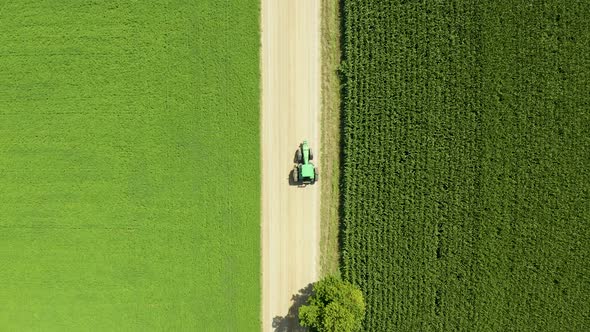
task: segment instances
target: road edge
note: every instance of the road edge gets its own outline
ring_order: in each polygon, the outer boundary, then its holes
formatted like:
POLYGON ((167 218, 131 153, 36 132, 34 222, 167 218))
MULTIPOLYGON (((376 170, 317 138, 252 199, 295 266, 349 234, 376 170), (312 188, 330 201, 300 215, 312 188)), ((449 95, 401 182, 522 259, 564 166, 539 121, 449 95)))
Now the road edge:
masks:
POLYGON ((266 257, 264 252, 268 244, 265 244, 265 235, 267 232, 266 228, 264 202, 264 177, 261 175, 264 174, 264 142, 263 131, 264 127, 263 123, 264 119, 264 82, 264 58, 263 48, 264 30, 264 0, 259 1, 259 43, 258 47, 259 51, 259 71, 260 75, 259 92, 260 97, 259 106, 259 135, 260 153, 259 157, 260 181, 260 199, 259 203, 260 209, 260 259, 260 304, 259 327, 259 331, 264 331, 265 299, 266 292, 265 287, 266 282, 265 279, 266 274, 264 273, 268 258, 266 257))

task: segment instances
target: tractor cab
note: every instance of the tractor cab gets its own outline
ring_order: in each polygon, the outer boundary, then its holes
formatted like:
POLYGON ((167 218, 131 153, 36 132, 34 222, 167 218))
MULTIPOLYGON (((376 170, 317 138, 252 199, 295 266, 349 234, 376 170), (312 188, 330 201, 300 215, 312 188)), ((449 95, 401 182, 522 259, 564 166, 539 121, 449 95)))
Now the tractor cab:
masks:
POLYGON ((315 168, 313 164, 309 163, 307 164, 303 164, 299 165, 299 169, 300 181, 304 184, 313 184, 315 181, 315 168))

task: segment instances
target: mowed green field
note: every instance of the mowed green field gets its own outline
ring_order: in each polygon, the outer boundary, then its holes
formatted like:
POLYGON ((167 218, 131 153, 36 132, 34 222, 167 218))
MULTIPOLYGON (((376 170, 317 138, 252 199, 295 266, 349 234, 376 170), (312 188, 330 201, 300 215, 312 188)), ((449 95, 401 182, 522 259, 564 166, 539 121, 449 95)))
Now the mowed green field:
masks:
POLYGON ((45 331, 186 330, 201 331, 256 331, 260 327, 259 169, 259 3, 254 1, 206 1, 1 1, 0 6, 0 329, 10 331, 40 330, 45 331))
POLYGON ((344 0, 344 80, 343 255, 342 275, 348 280, 361 285, 368 304, 365 331, 590 331, 590 91, 590 2, 553 0, 539 1, 378 1, 344 0))

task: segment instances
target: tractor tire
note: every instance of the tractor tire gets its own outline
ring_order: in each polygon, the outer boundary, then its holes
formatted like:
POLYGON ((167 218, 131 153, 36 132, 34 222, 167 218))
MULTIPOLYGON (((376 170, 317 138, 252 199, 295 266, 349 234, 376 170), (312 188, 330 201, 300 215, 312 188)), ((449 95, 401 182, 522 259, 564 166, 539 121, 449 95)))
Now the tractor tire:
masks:
POLYGON ((309 149, 309 160, 313 160, 313 153, 311 149, 309 149))
POLYGON ((316 168, 314 171, 314 182, 317 182, 319 178, 319 174, 316 168))
POLYGON ((296 163, 302 163, 302 155, 301 150, 302 149, 298 148, 296 154, 296 163))
POLYGON ((298 171, 298 167, 294 167, 292 177, 294 183, 297 184, 299 181, 298 171))

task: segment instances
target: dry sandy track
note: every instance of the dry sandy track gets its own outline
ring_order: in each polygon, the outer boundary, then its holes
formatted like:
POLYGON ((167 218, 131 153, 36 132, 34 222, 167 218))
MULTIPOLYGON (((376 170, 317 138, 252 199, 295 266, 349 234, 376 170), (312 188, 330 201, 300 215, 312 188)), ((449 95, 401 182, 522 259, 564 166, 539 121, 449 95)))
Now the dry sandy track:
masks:
POLYGON ((318 278, 319 264, 319 185, 302 188, 289 185, 288 177, 293 165, 294 154, 300 142, 306 138, 314 151, 314 163, 319 166, 320 59, 320 0, 262 0, 262 175, 262 280, 263 284, 262 317, 263 331, 293 331, 298 330, 293 308, 293 296, 318 278))

